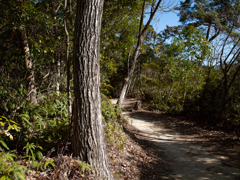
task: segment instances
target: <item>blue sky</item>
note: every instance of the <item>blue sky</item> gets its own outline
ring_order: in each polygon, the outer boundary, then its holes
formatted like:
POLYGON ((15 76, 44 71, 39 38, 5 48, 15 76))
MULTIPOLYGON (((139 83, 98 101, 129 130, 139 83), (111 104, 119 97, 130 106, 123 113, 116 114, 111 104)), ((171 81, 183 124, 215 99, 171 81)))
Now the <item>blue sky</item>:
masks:
POLYGON ((175 26, 180 25, 182 24, 178 22, 179 20, 179 16, 177 16, 177 14, 173 12, 169 12, 169 13, 160 14, 156 14, 156 16, 151 24, 157 32, 161 31, 165 29, 167 25, 170 26, 175 26))
MULTIPOLYGON (((152 20, 151 24, 154 28, 156 32, 157 32, 161 31, 165 29, 167 25, 170 26, 175 26, 180 25, 182 24, 178 22, 179 20, 179 16, 177 14, 178 12, 176 11, 174 12, 157 12, 154 17, 153 22, 152 20)), ((172 3, 173 6, 178 4, 178 5, 180 4, 180 0, 170 0, 168 1, 166 0, 162 2, 165 3, 172 3)), ((146 14, 146 16, 144 20, 144 24, 145 24, 149 17, 149 14, 146 14)), ((164 7, 164 4, 163 5, 164 7)))

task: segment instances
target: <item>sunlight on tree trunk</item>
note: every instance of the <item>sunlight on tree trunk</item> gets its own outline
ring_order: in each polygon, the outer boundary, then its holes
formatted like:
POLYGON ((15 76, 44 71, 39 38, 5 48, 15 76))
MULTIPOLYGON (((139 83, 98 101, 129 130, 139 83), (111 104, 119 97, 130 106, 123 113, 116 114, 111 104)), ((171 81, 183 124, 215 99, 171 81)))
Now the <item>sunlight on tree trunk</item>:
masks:
POLYGON ((61 73, 60 75, 61 61, 61 56, 60 52, 61 51, 57 52, 58 59, 57 64, 57 75, 56 90, 58 97, 59 95, 60 81, 60 77, 61 73))
POLYGON ((74 61, 73 65, 74 69, 74 111, 73 140, 72 139, 73 147, 73 155, 90 164, 97 179, 114 179, 112 174, 109 169, 108 159, 103 128, 101 113, 100 86, 100 60, 99 62, 100 54, 100 40, 101 20, 103 8, 103 0, 95 0, 91 1, 81 0, 77 0, 77 13, 75 25, 74 42, 74 61))
MULTIPOLYGON (((64 27, 66 38, 66 54, 67 70, 67 87, 68 103, 68 116, 70 124, 71 124, 71 120, 72 112, 72 104, 70 88, 70 67, 71 65, 69 57, 69 33, 67 27, 66 13, 67 11, 67 2, 69 1, 65 0, 64 3, 64 16, 65 14, 64 21, 64 27)), ((70 10, 71 12, 71 7, 70 10)), ((70 128, 71 130, 71 127, 70 128)))
POLYGON ((36 104, 37 102, 36 95, 35 80, 34 75, 34 71, 33 62, 30 56, 30 52, 29 45, 27 39, 27 35, 25 30, 24 27, 20 27, 21 37, 21 39, 23 47, 23 51, 25 62, 26 71, 27 77, 27 85, 29 97, 29 99, 32 104, 36 104))
POLYGON ((146 35, 147 31, 148 28, 159 6, 162 0, 157 0, 159 1, 155 4, 156 1, 153 1, 152 6, 150 7, 152 7, 150 16, 143 30, 142 29, 144 16, 145 12, 145 8, 146 0, 143 2, 141 18, 139 28, 138 42, 135 50, 133 56, 132 62, 128 75, 127 79, 126 77, 125 79, 123 87, 121 91, 121 93, 117 103, 121 107, 124 100, 129 83, 130 84, 134 71, 137 60, 142 43, 145 35, 146 35))

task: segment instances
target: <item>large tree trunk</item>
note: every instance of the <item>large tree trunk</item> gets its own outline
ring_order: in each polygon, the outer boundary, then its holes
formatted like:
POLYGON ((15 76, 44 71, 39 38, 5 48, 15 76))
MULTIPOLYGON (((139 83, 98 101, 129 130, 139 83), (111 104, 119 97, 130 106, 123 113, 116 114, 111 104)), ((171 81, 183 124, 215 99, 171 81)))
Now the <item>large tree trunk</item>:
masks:
POLYGON ((101 20, 103 8, 103 0, 94 0, 90 1, 86 0, 77 0, 77 10, 75 26, 74 41, 74 60, 73 64, 74 70, 74 97, 75 95, 74 104, 74 123, 73 130, 74 132, 72 141, 73 147, 73 155, 90 164, 97 179, 107 179, 109 180, 114 179, 112 174, 109 169, 104 133, 101 115, 100 84, 100 65, 99 60, 100 40, 101 20))
POLYGON ((131 81, 134 71, 137 60, 139 53, 144 37, 147 32, 148 27, 150 24, 160 4, 162 0, 158 0, 156 4, 156 0, 154 0, 152 4, 151 13, 149 18, 145 26, 142 31, 144 13, 145 15, 145 6, 146 0, 144 0, 142 8, 142 12, 141 17, 139 28, 138 42, 135 50, 133 56, 132 62, 128 75, 129 76, 125 78, 124 85, 123 85, 121 93, 117 103, 120 106, 122 106, 123 101, 125 97, 127 88, 131 81))

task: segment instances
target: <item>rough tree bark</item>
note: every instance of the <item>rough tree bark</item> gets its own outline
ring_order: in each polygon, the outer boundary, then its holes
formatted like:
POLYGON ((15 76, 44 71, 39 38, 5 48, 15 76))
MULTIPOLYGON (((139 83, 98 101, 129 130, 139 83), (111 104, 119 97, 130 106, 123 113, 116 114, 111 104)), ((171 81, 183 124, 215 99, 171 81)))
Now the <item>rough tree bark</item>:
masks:
POLYGON ((74 58, 73 62, 74 76, 74 111, 73 109, 74 114, 73 137, 72 141, 73 147, 73 155, 90 164, 97 179, 106 179, 110 180, 114 179, 112 174, 109 169, 108 158, 106 151, 106 146, 101 115, 100 96, 100 65, 99 60, 100 40, 101 20, 103 8, 103 0, 94 0, 90 1, 86 0, 77 0, 77 11, 75 24, 74 41, 74 58))
POLYGON ((142 29, 143 23, 143 19, 144 17, 146 0, 144 0, 142 8, 142 12, 140 22, 139 29, 138 42, 135 50, 133 55, 132 62, 128 76, 125 78, 124 85, 123 85, 121 93, 117 103, 120 106, 122 106, 123 101, 125 97, 128 85, 130 84, 134 71, 137 60, 142 43, 145 35, 146 35, 147 31, 148 28, 159 6, 162 0, 158 0, 156 3, 156 0, 153 1, 151 11, 150 16, 144 28, 145 29, 142 29))

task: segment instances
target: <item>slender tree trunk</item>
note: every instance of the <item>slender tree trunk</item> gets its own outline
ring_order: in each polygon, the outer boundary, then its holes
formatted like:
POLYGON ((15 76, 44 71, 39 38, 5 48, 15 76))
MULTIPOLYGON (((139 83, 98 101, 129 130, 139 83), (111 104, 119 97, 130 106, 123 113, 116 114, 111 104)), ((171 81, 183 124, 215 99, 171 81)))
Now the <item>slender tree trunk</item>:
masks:
POLYGON ((125 78, 124 85, 123 85, 121 93, 117 103, 118 104, 120 105, 118 106, 122 106, 123 101, 125 97, 127 88, 131 81, 134 71, 137 60, 139 53, 143 40, 143 39, 147 32, 147 28, 148 28, 159 6, 162 0, 158 0, 158 1, 155 6, 155 2, 157 1, 153 1, 151 12, 150 16, 143 30, 142 30, 144 14, 145 12, 145 6, 146 0, 144 0, 142 8, 142 12, 141 17, 139 28, 138 42, 136 48, 134 52, 131 66, 129 72, 128 77, 125 78))
POLYGON ((223 82, 224 91, 222 96, 221 105, 218 111, 218 117, 221 117, 229 99, 229 91, 236 78, 240 71, 240 66, 238 66, 238 68, 237 66, 234 74, 232 74, 232 77, 228 77, 227 75, 228 71, 226 70, 224 70, 223 80, 222 84, 223 82))
POLYGON ((182 107, 184 107, 186 99, 187 91, 187 87, 186 86, 188 79, 188 73, 187 73, 185 81, 184 86, 183 98, 182 107))
MULTIPOLYGON (((70 67, 71 65, 69 57, 69 35, 67 27, 67 19, 66 15, 67 7, 67 0, 65 0, 64 3, 64 15, 65 13, 64 22, 64 26, 66 37, 66 54, 67 70, 67 87, 68 103, 68 116, 70 124, 69 122, 70 126, 71 124, 70 120, 71 122, 72 110, 71 96, 70 85, 70 77, 71 79, 70 72, 70 67)), ((71 12, 71 9, 70 10, 71 12)), ((70 128, 71 130, 71 127, 70 128)))
POLYGON ((137 77, 136 75, 133 79, 133 81, 131 81, 129 85, 127 90, 127 94, 131 93, 133 90, 135 83, 135 81, 137 77))
POLYGON ((61 62, 61 58, 60 49, 57 53, 57 57, 58 55, 57 60, 58 58, 57 63, 57 75, 56 90, 58 96, 59 96, 60 82, 60 77, 61 73, 60 75, 61 62))
POLYGON ((137 73, 138 79, 138 89, 141 94, 142 97, 144 94, 141 87, 142 86, 141 79, 141 60, 138 64, 138 75, 137 73))
POLYGON ((23 52, 25 61, 26 74, 27 80, 27 85, 29 97, 28 97, 30 101, 32 104, 36 104, 37 103, 36 94, 35 82, 34 73, 34 69, 33 62, 30 56, 30 51, 28 42, 27 38, 26 29, 25 31, 24 27, 20 27, 21 39, 23 48, 23 52))
POLYGON ((222 82, 224 90, 222 98, 220 107, 218 111, 218 117, 221 117, 225 108, 227 104, 227 100, 229 95, 229 90, 234 82, 240 70, 240 66, 237 66, 233 69, 235 69, 235 73, 232 74, 232 78, 229 74, 231 69, 236 61, 239 60, 240 53, 240 49, 238 45, 240 41, 240 38, 235 42, 233 46, 230 50, 228 54, 223 58, 224 50, 233 28, 232 28, 230 32, 226 38, 223 44, 220 57, 220 68, 222 72, 223 76, 222 78, 222 82), (228 58, 232 55, 234 55, 230 58, 228 58))
POLYGON ((208 70, 206 74, 205 83, 203 90, 199 99, 199 104, 202 104, 203 99, 205 98, 205 94, 207 93, 209 84, 210 84, 210 79, 211 69, 212 71, 211 67, 208 67, 208 70))
POLYGON ((130 65, 129 67, 130 62, 129 64, 130 60, 130 53, 128 53, 127 61, 128 73, 128 77, 129 75, 129 70, 130 68, 129 69, 130 65))
POLYGON ((171 94, 173 85, 173 81, 170 86, 169 92, 167 93, 167 97, 165 103, 166 104, 167 104, 171 94))
MULTIPOLYGON (((127 60, 127 76, 129 76, 130 70, 130 53, 128 53, 127 60)), ((126 94, 128 94, 129 88, 126 90, 126 94)), ((130 81, 130 83, 129 86, 131 83, 130 81)))
POLYGON ((100 65, 99 61, 100 41, 101 20, 103 8, 103 0, 94 0, 90 1, 86 0, 77 0, 77 10, 74 37, 74 60, 73 64, 74 70, 74 93, 75 97, 74 102, 74 121, 73 132, 74 132, 72 141, 73 147, 73 155, 90 164, 97 179, 101 180, 106 179, 110 180, 114 179, 109 167, 104 134, 101 113, 100 84, 100 65))
MULTIPOLYGON (((35 82, 34 73, 34 67, 33 62, 30 55, 30 49, 29 47, 27 33, 24 24, 20 24, 19 27, 19 29, 21 37, 21 42, 24 56, 26 73, 26 84, 28 91, 28 98, 30 101, 30 103, 35 104, 37 103, 36 92, 35 82)), ((25 0, 17 0, 18 4, 19 2, 20 8, 22 5, 26 5, 27 1, 25 0)), ((12 31, 12 36, 10 40, 13 38, 15 30, 12 31)), ((23 16, 22 12, 21 10, 19 16, 23 16)), ((15 23, 15 28, 17 25, 17 23, 15 23)))

